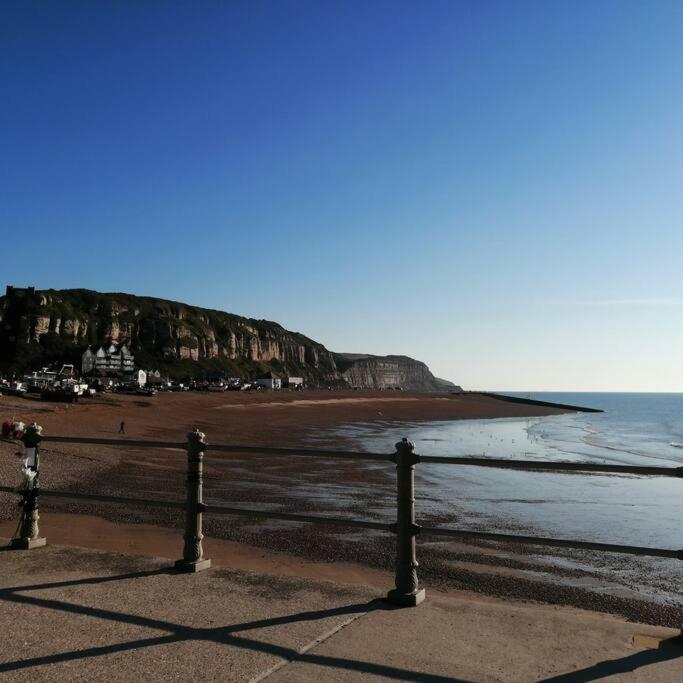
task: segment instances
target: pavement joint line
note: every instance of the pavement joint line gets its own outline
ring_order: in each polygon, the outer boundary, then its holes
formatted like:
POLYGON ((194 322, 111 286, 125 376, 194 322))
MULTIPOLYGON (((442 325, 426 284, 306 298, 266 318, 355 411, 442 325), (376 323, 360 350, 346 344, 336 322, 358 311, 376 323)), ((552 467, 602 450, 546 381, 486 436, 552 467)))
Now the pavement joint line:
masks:
POLYGON ((369 608, 350 617, 330 630, 317 637, 302 647, 293 655, 272 666, 265 671, 249 680, 249 683, 259 683, 285 667, 296 662, 300 656, 306 654, 315 648, 328 640, 345 628, 376 609, 378 601, 374 601, 369 608))

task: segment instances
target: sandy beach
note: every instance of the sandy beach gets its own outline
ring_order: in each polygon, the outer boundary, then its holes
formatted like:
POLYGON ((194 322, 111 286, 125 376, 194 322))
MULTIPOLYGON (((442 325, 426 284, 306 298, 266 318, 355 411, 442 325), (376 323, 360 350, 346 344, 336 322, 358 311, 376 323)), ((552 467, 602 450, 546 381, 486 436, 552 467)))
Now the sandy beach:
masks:
MULTIPOLYGON (((345 443, 324 441, 340 425, 377 422, 412 423, 421 421, 551 415, 562 411, 548 407, 509 403, 478 394, 422 395, 403 392, 207 393, 163 394, 150 398, 110 395, 73 405, 43 403, 37 400, 0 397, 1 416, 40 422, 48 434, 115 438, 121 421, 125 422, 126 437, 182 441, 187 431, 198 426, 212 443, 276 446, 320 445, 345 447, 345 443)), ((645 623, 673 626, 681 624, 681 606, 645 601, 626 588, 617 594, 601 591, 594 573, 547 562, 545 558, 563 554, 497 544, 461 544, 419 538, 420 578, 426 585, 518 599, 570 605, 617 614, 645 623)), ((361 519, 379 519, 394 496, 395 477, 391 464, 259 455, 231 456, 208 453, 205 463, 205 501, 280 511, 326 513, 361 519)), ((394 558, 394 539, 378 533, 281 522, 258 523, 248 519, 207 515, 204 522, 208 545, 225 563, 248 568, 250 561, 289 567, 285 572, 360 577, 369 584, 390 576, 394 558)), ((184 499, 185 456, 181 451, 149 449, 141 450, 45 443, 43 452, 42 483, 45 488, 177 500, 184 499)), ((140 550, 149 542, 156 555, 174 557, 177 531, 151 542, 156 527, 177 530, 182 526, 182 515, 174 511, 42 498, 43 528, 52 527, 56 541, 77 545, 80 538, 89 540, 83 544, 108 550, 131 551, 131 536, 135 534, 140 550)), ((17 514, 14 497, 0 493, 0 534, 11 535, 17 514)), ((6 485, 15 481, 17 467, 11 444, 0 445, 0 477, 6 485)), ((457 516, 435 518, 427 513, 420 522, 431 525, 457 523, 457 516)))

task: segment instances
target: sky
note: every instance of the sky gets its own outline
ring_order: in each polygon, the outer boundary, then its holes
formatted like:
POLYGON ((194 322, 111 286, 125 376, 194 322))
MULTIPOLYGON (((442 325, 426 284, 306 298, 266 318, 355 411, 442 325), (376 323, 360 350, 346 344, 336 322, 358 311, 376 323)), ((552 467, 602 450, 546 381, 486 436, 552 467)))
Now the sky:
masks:
POLYGON ((425 361, 435 374, 473 390, 683 391, 683 4, 679 0, 544 2, 473 1, 215 2, 73 1, 0 3, 0 286, 77 287, 161 297, 278 322, 337 351, 408 355, 425 361))

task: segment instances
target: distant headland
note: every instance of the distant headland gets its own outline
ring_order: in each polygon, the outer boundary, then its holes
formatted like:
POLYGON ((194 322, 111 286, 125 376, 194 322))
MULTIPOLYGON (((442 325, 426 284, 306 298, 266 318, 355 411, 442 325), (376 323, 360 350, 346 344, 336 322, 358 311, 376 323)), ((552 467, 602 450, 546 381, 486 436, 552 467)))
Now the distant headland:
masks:
POLYGON ((104 345, 125 345, 136 365, 147 370, 156 370, 175 379, 202 375, 253 377, 268 373, 281 377, 294 376, 304 378, 308 384, 370 389, 405 390, 430 392, 460 390, 452 383, 435 377, 424 362, 400 355, 381 356, 331 352, 323 345, 300 333, 287 330, 276 322, 254 319, 168 300, 122 293, 102 293, 85 289, 41 290, 8 286, 0 302, 0 372, 23 372, 54 364, 69 363, 81 368, 83 355, 90 348, 95 351, 104 345))

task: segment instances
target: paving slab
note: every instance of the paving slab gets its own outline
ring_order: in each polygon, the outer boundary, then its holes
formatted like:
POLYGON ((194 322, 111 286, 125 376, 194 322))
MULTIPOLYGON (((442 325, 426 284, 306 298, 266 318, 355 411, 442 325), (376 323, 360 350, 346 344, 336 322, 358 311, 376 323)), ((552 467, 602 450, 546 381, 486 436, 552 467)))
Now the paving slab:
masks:
POLYGON ((0 552, 0 623, 3 633, 3 645, 0 649, 0 680, 24 681, 87 680, 127 681, 198 680, 244 681, 254 679, 296 655, 301 649, 365 611, 375 595, 361 588, 275 577, 217 568, 197 574, 180 574, 168 570, 169 561, 129 557, 111 553, 54 546, 34 550, 0 552))
POLYGON ((416 608, 394 608, 381 601, 376 588, 220 568, 190 575, 171 571, 172 561, 63 546, 49 546, 29 551, 0 550, 0 627, 4 636, 0 654, 0 680, 25 681, 170 681, 357 681, 362 680, 459 681, 583 681, 596 680, 683 681, 683 650, 675 630, 629 623, 618 618, 567 608, 506 601, 463 593, 444 594, 429 590, 426 602, 416 608))
POLYGON ((411 609, 376 608, 294 663, 274 674, 268 681, 376 681, 399 680, 422 681, 589 681, 598 679, 681 683, 683 679, 683 645, 676 630, 630 623, 609 616, 568 608, 506 602, 493 599, 439 595, 432 591, 421 606, 411 609))

